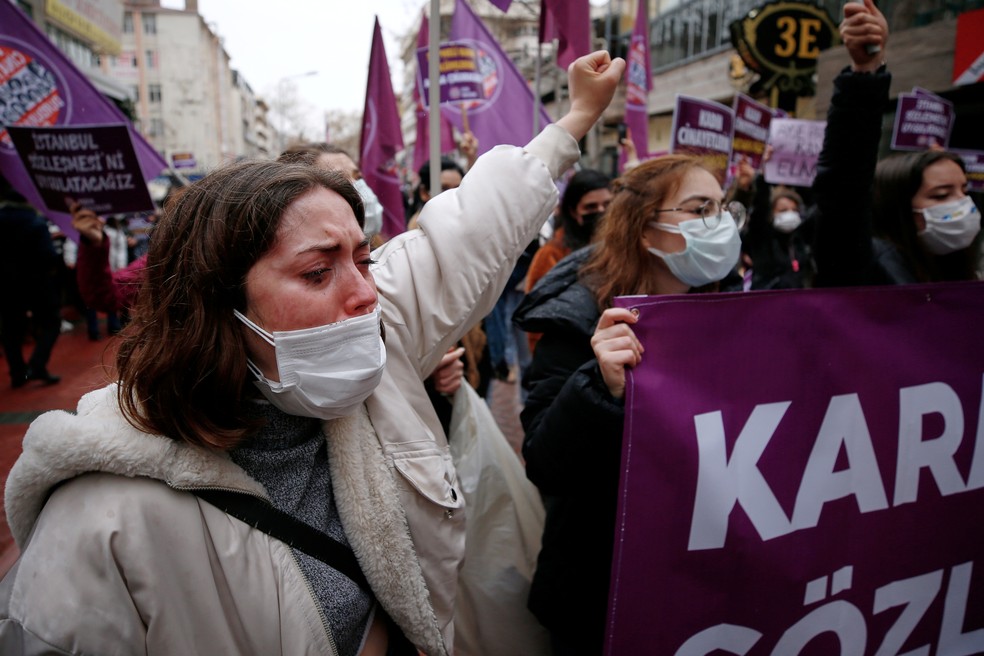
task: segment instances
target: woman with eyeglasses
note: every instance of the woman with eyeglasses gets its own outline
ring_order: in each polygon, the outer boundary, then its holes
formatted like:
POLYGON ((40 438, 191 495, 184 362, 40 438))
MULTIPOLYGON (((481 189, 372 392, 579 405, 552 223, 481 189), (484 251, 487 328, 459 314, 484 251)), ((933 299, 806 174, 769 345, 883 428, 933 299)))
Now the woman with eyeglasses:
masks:
POLYGON ((981 213, 966 192, 967 178, 963 161, 954 154, 933 150, 894 155, 876 165, 883 113, 888 101, 891 76, 884 65, 888 32, 886 19, 870 0, 863 5, 851 2, 844 6, 845 16, 839 31, 853 63, 836 78, 814 189, 820 213, 815 250, 818 286, 898 284, 976 279, 980 244, 981 213))
POLYGON ((523 447, 528 477, 543 495, 548 515, 528 606, 550 633, 555 656, 602 653, 610 574, 624 411, 625 368, 637 365, 645 354, 631 327, 637 318, 627 309, 611 307, 613 297, 623 295, 683 294, 693 291, 714 291, 738 262, 740 250, 739 225, 746 213, 739 203, 726 204, 721 184, 695 157, 672 155, 644 162, 614 182, 614 197, 595 233, 594 243, 560 261, 522 302, 513 318, 525 330, 543 333, 524 383, 530 393, 520 419, 526 432, 523 447))

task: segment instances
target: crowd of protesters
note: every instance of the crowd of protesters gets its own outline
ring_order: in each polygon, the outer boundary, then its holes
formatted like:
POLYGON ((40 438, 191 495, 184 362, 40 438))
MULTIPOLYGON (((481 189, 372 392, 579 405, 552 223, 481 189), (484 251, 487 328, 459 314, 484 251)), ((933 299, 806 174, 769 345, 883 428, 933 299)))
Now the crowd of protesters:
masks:
POLYGON ((50 357, 65 316, 85 321, 89 339, 101 339, 101 313, 109 335, 120 341, 116 383, 82 397, 77 414, 53 412, 36 420, 6 487, 7 519, 23 554, 0 587, 0 650, 4 653, 247 653, 453 654, 457 622, 484 620, 461 610, 475 601, 459 594, 458 573, 465 550, 465 509, 448 444, 462 384, 487 394, 491 378, 522 387, 523 466, 544 501, 542 540, 527 600, 555 655, 601 654, 611 572, 627 370, 645 359, 633 312, 613 306, 615 296, 702 293, 982 279, 980 212, 969 194, 963 160, 939 149, 877 159, 882 118, 888 102, 888 23, 870 0, 846 5, 839 33, 852 63, 836 77, 816 181, 811 188, 772 187, 743 160, 730 190, 696 156, 668 155, 637 163, 615 179, 585 168, 568 177, 562 195, 554 183, 578 158, 578 142, 607 107, 626 64, 601 52, 579 59, 570 69, 571 111, 522 148, 497 148, 478 159, 473 135, 463 135, 463 162, 441 159, 441 194, 430 197, 429 164, 422 167, 406 232, 385 242, 380 235, 382 208, 349 154, 329 144, 297 144, 273 162, 244 162, 218 170, 168 197, 160 214, 130 222, 70 205, 80 243, 68 242, 8 184, 2 189, 0 259, 5 281, 0 294, 4 352, 13 388, 60 382, 50 357))

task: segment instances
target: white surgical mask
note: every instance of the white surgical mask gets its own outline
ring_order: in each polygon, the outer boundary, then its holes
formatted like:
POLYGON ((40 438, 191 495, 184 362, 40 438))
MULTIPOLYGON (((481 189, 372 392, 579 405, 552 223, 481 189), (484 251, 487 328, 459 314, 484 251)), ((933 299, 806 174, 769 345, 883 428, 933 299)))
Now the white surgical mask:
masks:
POLYGON ((280 382, 272 381, 266 378, 255 364, 248 360, 249 369, 257 377, 256 386, 273 405, 288 414, 327 420, 351 415, 372 393, 380 381, 386 361, 386 350, 380 332, 380 312, 378 305, 374 312, 323 326, 298 330, 267 332, 236 310, 234 316, 274 347, 280 382))
POLYGON ((796 211, 791 210, 777 213, 773 217, 773 226, 779 231, 785 233, 790 233, 796 229, 802 222, 801 215, 796 211))
POLYGON ((936 205, 919 210, 913 210, 924 214, 926 226, 918 235, 925 247, 934 255, 943 255, 963 249, 970 245, 980 230, 981 213, 968 195, 956 201, 936 205))
POLYGON ((377 234, 382 230, 383 212, 383 208, 377 197, 365 181, 361 178, 353 182, 354 187, 358 192, 363 202, 364 208, 364 233, 368 236, 372 236, 377 234))
POLYGON ((647 249, 653 254, 662 258, 674 276, 682 282, 693 287, 699 287, 723 279, 737 264, 740 254, 741 243, 738 228, 730 213, 724 212, 718 225, 713 228, 707 228, 702 219, 686 220, 677 225, 658 223, 654 222, 649 225, 664 231, 683 235, 687 245, 683 251, 668 253, 655 248, 647 249))

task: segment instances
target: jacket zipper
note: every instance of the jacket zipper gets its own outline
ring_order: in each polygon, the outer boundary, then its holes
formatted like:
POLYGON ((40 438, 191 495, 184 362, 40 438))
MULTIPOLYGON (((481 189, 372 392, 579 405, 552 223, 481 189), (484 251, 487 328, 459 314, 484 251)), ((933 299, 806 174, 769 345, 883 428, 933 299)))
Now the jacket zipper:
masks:
MULTIPOLYGON (((315 594, 310 582, 304 574, 297 559, 293 548, 289 545, 282 542, 288 550, 297 570, 301 577, 318 613, 323 628, 330 644, 333 656, 339 656, 339 652, 327 619, 315 594)), ((247 495, 261 500, 268 505, 273 506, 268 499, 259 494, 235 488, 220 486, 199 486, 191 485, 179 487, 168 485, 178 491, 203 490, 218 490, 247 495)))

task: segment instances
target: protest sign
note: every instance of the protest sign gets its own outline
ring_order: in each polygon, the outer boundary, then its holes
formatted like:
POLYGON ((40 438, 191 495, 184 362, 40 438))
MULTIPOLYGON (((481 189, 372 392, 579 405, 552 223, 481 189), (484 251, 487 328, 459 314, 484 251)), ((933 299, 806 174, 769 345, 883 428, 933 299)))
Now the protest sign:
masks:
POLYGON ((984 151, 978 151, 951 149, 951 152, 960 156, 965 164, 967 181, 967 191, 980 192, 984 191, 984 151))
POLYGON ((154 205, 145 184, 127 125, 76 126, 66 127, 24 127, 10 125, 7 130, 19 156, 39 195, 48 209, 57 212, 68 213, 67 199, 72 199, 99 214, 110 214, 154 210, 154 205))
POLYGON ((605 653, 699 656, 722 653, 750 656, 983 653, 984 649, 984 525, 978 520, 984 497, 984 349, 980 349, 979 327, 984 320, 984 284, 970 282, 869 288, 622 298, 616 304, 639 309, 639 321, 632 327, 645 349, 642 362, 628 373, 625 431, 605 653))
POLYGON ((952 131, 954 115, 954 108, 951 102, 923 89, 915 88, 912 93, 899 95, 891 144, 892 150, 924 150, 935 144, 946 148, 952 131))
POLYGON ((773 118, 770 125, 770 137, 769 142, 772 147, 772 156, 765 166, 765 180, 770 184, 782 184, 808 187, 812 185, 816 172, 817 161, 823 144, 823 139, 826 122, 809 120, 785 118, 773 118))
MULTIPOLYGON (((471 102, 480 103, 485 101, 483 77, 479 69, 476 50, 466 42, 446 42, 441 44, 439 52, 439 70, 440 102, 471 102)), ((429 93, 430 81, 426 74, 428 67, 428 47, 417 48, 418 65, 417 70, 417 86, 425 105, 429 105, 429 93)))
POLYGON ((678 94, 672 123, 670 152, 691 154, 704 158, 706 166, 717 176, 722 185, 725 180, 730 160, 734 130, 734 109, 716 102, 678 94))
MULTIPOLYGON (((41 208, 44 204, 15 150, 5 128, 18 125, 31 127, 129 124, 128 119, 114 104, 100 94, 93 85, 16 4, 0 1, 0 172, 33 206, 41 208)), ((161 156, 135 131, 131 135, 140 165, 141 182, 155 178, 167 165, 161 156)), ((50 211, 46 217, 55 222, 71 239, 77 239, 77 233, 71 225, 71 216, 64 212, 50 211)))
POLYGON ((769 135, 769 128, 773 115, 773 110, 766 105, 757 102, 748 96, 738 93, 734 100, 735 123, 732 159, 736 162, 740 156, 745 158, 754 169, 759 170, 769 135))

